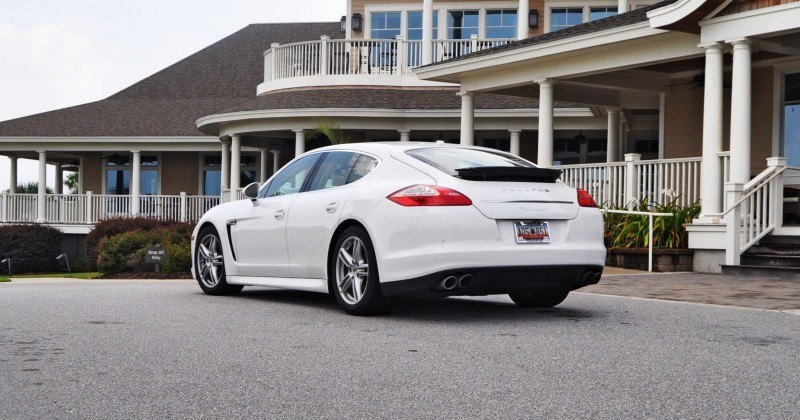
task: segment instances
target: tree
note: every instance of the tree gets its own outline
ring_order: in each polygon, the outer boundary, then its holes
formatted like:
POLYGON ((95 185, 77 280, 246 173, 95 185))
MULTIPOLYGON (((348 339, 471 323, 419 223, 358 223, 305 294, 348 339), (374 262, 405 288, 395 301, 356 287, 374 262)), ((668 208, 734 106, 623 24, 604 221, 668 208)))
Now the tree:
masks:
POLYGON ((64 183, 69 190, 71 194, 78 194, 79 174, 76 172, 72 172, 67 175, 65 179, 64 183))
POLYGON ((315 120, 315 129, 311 132, 308 147, 309 150, 317 147, 321 147, 330 144, 340 144, 351 143, 350 139, 341 128, 340 124, 334 119, 327 117, 320 117, 315 120))
MULTIPOLYGON (((38 182, 29 182, 24 184, 19 184, 16 189, 16 193, 27 194, 38 194, 38 182)), ((46 186, 46 194, 53 194, 53 190, 46 186)))

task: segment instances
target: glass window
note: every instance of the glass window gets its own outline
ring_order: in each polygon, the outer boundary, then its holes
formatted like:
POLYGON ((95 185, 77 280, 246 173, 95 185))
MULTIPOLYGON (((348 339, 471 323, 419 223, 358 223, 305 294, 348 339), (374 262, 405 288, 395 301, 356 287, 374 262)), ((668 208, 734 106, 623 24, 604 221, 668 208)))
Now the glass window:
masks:
POLYGON ((222 162, 221 155, 205 155, 204 158, 204 166, 216 167, 220 167, 222 162))
POLYGON ((583 8, 555 8, 551 10, 551 23, 550 28, 551 32, 577 25, 582 23, 583 17, 583 8))
POLYGON ((205 169, 203 172, 203 194, 209 196, 219 196, 221 193, 221 171, 218 169, 205 169))
POLYGON ((783 155, 787 160, 787 165, 792 166, 800 166, 800 72, 797 73, 787 74, 784 81, 784 100, 783 117, 784 121, 783 134, 783 155))
POLYGON ((158 164, 157 156, 155 155, 141 155, 140 160, 141 166, 157 166, 158 164))
POLYGON ((140 175, 140 195, 158 195, 158 174, 157 170, 151 170, 141 170, 140 175))
POLYGON ((401 12, 375 12, 371 13, 371 39, 394 39, 396 36, 401 35, 401 12))
POLYGON ((331 152, 326 154, 315 175, 311 182, 309 191, 331 188, 345 185, 352 169, 359 156, 358 154, 350 152, 331 152))
POLYGON ((366 155, 360 155, 358 159, 352 169, 346 181, 348 184, 356 181, 367 175, 370 172, 376 167, 378 162, 377 159, 371 157, 366 155))
POLYGON ((115 153, 111 155, 107 156, 107 166, 113 166, 111 167, 120 166, 126 166, 130 165, 130 155, 120 155, 115 153))
POLYGON ((292 194, 300 192, 303 184, 319 158, 321 154, 317 153, 301 158, 279 172, 262 192, 259 196, 260 198, 292 194))
POLYGON ((613 16, 618 14, 618 7, 592 7, 590 10, 590 21, 601 19, 608 17, 613 16))
POLYGON ((130 170, 126 169, 111 169, 106 171, 106 183, 107 185, 106 194, 113 195, 128 195, 130 192, 130 170))
POLYGON ((487 10, 486 15, 486 38, 491 39, 514 38, 516 37, 517 27, 517 10, 487 10))
POLYGON ((478 36, 479 30, 479 10, 456 11, 448 11, 448 39, 469 39, 473 34, 478 36))
POLYGON ((457 175, 457 169, 483 167, 535 167, 532 163, 518 157, 508 154, 497 152, 492 152, 481 150, 447 147, 436 147, 416 149, 406 151, 407 154, 441 171, 453 176, 457 175))
MULTIPOLYGON (((422 22, 422 11, 408 11, 408 21, 407 40, 422 40, 422 31, 423 27, 422 22)), ((435 10, 433 14, 433 39, 438 39, 438 11, 435 10)))

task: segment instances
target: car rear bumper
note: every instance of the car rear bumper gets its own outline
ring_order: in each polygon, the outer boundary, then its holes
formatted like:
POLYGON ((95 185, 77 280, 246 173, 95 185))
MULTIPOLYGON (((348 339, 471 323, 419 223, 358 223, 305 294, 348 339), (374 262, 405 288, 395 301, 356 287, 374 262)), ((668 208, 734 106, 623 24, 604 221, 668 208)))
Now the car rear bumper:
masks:
POLYGON ((600 265, 538 265, 530 266, 478 267, 446 270, 411 279, 381 283, 381 290, 386 296, 405 295, 436 295, 440 296, 501 294, 561 290, 573 290, 599 282, 604 266, 600 265), (463 287, 457 286, 451 290, 445 290, 439 285, 446 277, 453 276, 459 278, 465 275, 472 275, 471 283, 463 287))

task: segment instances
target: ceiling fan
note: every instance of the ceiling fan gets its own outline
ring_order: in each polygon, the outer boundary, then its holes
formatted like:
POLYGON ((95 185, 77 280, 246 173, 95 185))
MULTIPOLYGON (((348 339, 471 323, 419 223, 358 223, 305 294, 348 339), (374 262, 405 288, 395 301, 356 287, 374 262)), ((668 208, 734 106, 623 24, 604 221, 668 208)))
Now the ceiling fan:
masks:
MULTIPOLYGON (((705 85, 705 75, 703 70, 701 72, 693 76, 688 80, 677 82, 665 85, 665 87, 679 86, 684 85, 690 85, 690 91, 699 88, 703 88, 705 85)), ((731 82, 723 82, 723 87, 727 89, 731 87, 731 82)))

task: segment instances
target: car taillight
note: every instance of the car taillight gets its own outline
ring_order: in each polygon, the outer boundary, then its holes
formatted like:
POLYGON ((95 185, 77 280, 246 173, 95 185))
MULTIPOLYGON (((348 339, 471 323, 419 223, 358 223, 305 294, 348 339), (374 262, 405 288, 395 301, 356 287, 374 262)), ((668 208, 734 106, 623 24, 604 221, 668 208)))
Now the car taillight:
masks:
POLYGON ((598 207, 595 201, 588 192, 582 189, 577 189, 578 204, 582 207, 598 207))
POLYGON ((457 191, 444 187, 429 185, 414 185, 402 189, 386 197, 392 201, 403 206, 467 206, 473 204, 469 198, 457 191))

